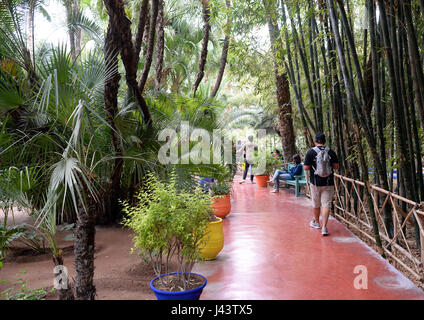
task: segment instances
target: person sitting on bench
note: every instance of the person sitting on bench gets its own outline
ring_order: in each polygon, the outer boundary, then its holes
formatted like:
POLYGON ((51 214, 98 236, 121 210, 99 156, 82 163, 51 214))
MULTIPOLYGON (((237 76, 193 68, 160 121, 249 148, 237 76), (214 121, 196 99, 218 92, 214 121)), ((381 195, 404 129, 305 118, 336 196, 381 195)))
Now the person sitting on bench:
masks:
POLYGON ((297 154, 293 156, 293 158, 294 166, 287 171, 288 170, 282 169, 284 170, 276 170, 272 179, 267 182, 273 182, 274 184, 274 189, 270 192, 274 193, 278 193, 279 191, 279 180, 295 180, 295 176, 297 175, 301 175, 303 167, 302 168, 301 160, 300 156, 297 154))

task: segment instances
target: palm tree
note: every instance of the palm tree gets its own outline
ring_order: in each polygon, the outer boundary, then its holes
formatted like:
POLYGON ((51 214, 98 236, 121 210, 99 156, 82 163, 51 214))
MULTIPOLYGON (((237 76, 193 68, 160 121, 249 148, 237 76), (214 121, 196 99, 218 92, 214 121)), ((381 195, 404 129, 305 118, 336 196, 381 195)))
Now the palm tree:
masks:
POLYGON ((202 40, 202 31, 191 27, 187 20, 183 19, 176 19, 171 16, 168 25, 165 36, 165 41, 166 45, 165 50, 163 74, 163 81, 165 85, 169 78, 170 86, 170 90, 177 93, 191 89, 190 79, 196 67, 193 57, 194 54, 197 59, 198 55, 197 44, 202 40))
MULTIPOLYGON (((76 298, 81 299, 94 298, 95 290, 93 283, 94 257, 94 222, 95 212, 88 207, 97 201, 96 177, 102 176, 110 170, 102 159, 104 154, 109 154, 110 148, 103 135, 99 136, 96 131, 109 127, 103 115, 103 87, 105 79, 111 75, 104 65, 101 52, 91 52, 78 64, 73 64, 71 57, 64 47, 52 48, 35 61, 39 62, 36 76, 21 34, 21 25, 16 11, 17 7, 8 2, 2 13, 11 23, 2 25, 0 36, 5 40, 0 44, 1 61, 11 67, 1 69, 2 85, 0 92, 2 104, 1 112, 7 116, 1 120, 2 126, 0 138, 4 143, 1 151, 2 165, 6 168, 10 166, 36 168, 42 172, 37 188, 29 191, 31 200, 29 207, 37 214, 37 226, 41 228, 59 213, 59 220, 76 216, 75 264, 77 269, 75 281, 76 298), (18 118, 13 114, 19 109, 23 110, 18 118)), ((62 263, 60 252, 55 250, 52 242, 53 253, 56 263, 62 263)))

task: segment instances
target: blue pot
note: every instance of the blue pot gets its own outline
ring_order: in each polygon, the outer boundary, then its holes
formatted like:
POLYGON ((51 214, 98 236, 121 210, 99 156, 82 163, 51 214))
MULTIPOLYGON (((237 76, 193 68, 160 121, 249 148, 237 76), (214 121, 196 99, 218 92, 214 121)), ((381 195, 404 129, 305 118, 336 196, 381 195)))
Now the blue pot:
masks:
MULTIPOLYGON (((151 280, 150 285, 151 290, 153 290, 158 300, 198 300, 203 290, 207 283, 207 279, 203 276, 199 274, 195 273, 190 273, 193 275, 198 275, 204 279, 204 283, 199 287, 191 290, 174 292, 164 291, 155 288, 153 285, 154 281, 159 278, 157 277, 151 280)), ((162 277, 168 275, 177 274, 180 272, 175 272, 162 275, 162 277)))

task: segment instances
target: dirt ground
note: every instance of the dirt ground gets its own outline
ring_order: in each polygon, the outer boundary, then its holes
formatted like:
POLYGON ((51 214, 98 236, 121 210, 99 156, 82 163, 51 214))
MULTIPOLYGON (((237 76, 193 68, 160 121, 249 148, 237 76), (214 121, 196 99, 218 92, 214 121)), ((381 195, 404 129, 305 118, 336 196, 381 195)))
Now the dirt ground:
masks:
MULTIPOLYGON (((130 231, 119 226, 96 227, 95 275, 94 280, 97 291, 97 299, 130 300, 152 300, 156 299, 149 286, 150 281, 154 276, 153 270, 143 262, 139 256, 130 253, 132 245, 132 235, 130 231)), ((53 263, 49 250, 44 254, 37 254, 20 246, 10 252, 0 272, 0 280, 8 280, 8 283, 0 283, 0 292, 10 287, 19 278, 26 280, 29 288, 35 289, 42 288, 49 289, 53 287, 53 263), (25 274, 17 274, 21 271, 25 271, 25 274)), ((70 231, 59 231, 57 235, 59 247, 63 249, 65 262, 70 277, 75 277, 73 246, 73 242, 63 240, 70 231)), ((15 223, 27 222, 31 223, 31 219, 23 213, 18 213, 15 217, 15 223)), ((47 299, 57 299, 57 294, 48 294, 47 299)))

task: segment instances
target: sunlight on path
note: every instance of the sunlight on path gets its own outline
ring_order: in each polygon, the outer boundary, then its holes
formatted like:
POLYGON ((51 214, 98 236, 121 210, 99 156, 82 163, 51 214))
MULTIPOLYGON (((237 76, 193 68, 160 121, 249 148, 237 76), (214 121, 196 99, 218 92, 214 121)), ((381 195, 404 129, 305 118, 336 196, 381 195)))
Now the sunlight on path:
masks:
POLYGON ((193 271, 204 274, 209 279, 201 299, 420 299, 424 299, 424 292, 399 272, 354 235, 335 219, 330 219, 328 226, 330 235, 322 238, 320 231, 308 226, 312 212, 309 199, 303 197, 295 198, 293 189, 284 190, 278 194, 270 194, 271 189, 260 188, 255 184, 245 183, 241 185, 238 182, 240 177, 236 176, 232 204, 232 211, 224 220, 225 245, 217 259, 196 265, 193 271), (355 266, 366 266, 368 274, 368 288, 360 290, 354 288, 354 279, 359 275, 354 273, 355 266))

